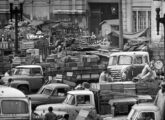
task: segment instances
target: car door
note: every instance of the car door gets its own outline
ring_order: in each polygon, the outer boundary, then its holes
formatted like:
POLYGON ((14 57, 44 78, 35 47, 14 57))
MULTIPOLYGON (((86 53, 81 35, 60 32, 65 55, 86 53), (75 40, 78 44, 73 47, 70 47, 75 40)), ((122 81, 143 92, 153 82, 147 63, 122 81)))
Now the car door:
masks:
POLYGON ((50 97, 49 99, 49 103, 62 103, 66 97, 67 93, 67 88, 56 88, 53 93, 50 97))

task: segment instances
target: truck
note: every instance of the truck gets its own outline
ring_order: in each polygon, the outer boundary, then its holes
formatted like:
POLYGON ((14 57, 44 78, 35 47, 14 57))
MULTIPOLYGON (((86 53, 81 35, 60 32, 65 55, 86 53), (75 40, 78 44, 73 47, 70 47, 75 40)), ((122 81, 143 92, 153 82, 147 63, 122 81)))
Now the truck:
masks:
MULTIPOLYGON (((111 107, 108 103, 109 100, 119 98, 124 101, 123 102, 122 107, 132 106, 133 105, 139 101, 142 97, 135 95, 125 94, 117 92, 107 91, 92 90, 86 89, 84 90, 73 90, 68 92, 67 95, 67 96, 63 103, 57 104, 47 104, 38 106, 35 110, 36 118, 40 118, 41 119, 48 111, 48 107, 51 106, 52 106, 55 113, 57 112, 55 111, 62 112, 67 112, 65 113, 69 114, 69 120, 75 120, 80 110, 86 110, 90 111, 91 116, 89 116, 93 119, 91 120, 102 119, 102 116, 99 115, 111 114, 111 107), (128 98, 127 99, 127 100, 124 99, 128 98)), ((144 96, 143 99, 151 100, 153 98, 149 97, 149 98, 144 96)), ((130 108, 124 111, 125 114, 129 112, 129 109, 132 107, 128 107, 130 108)))
POLYGON ((17 119, 26 120, 31 120, 32 116, 31 115, 31 100, 27 97, 26 96, 23 92, 17 89, 5 86, 2 86, 1 84, 0 89, 0 107, 1 105, 0 118, 2 120, 12 120, 16 119, 19 120, 17 119))
POLYGON ((28 94, 28 93, 37 91, 44 83, 45 82, 44 77, 44 73, 42 67, 39 65, 19 65, 21 66, 16 66, 14 69, 13 75, 9 76, 6 76, 2 77, 3 82, 4 80, 5 85, 8 85, 9 84, 9 80, 11 81, 10 86, 18 89, 22 91, 26 94, 28 94))
POLYGON ((143 103, 139 104, 135 104, 132 108, 127 118, 127 120, 164 120, 165 118, 165 97, 160 89, 158 93, 158 97, 157 99, 159 99, 158 103, 156 103, 156 102, 156 98, 154 103, 147 104, 145 103, 141 104, 143 103))
POLYGON ((132 52, 128 51, 130 52, 115 52, 111 54, 110 53, 109 61, 107 69, 110 71, 114 81, 132 81, 132 79, 138 75, 139 74, 140 74, 146 63, 147 65, 150 61, 148 52, 138 51, 130 51, 132 52))

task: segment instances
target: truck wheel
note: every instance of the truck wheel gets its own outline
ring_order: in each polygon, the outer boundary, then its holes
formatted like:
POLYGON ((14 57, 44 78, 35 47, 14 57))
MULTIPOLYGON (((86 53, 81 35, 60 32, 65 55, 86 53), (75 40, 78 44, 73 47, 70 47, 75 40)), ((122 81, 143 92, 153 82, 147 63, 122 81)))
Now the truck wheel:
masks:
POLYGON ((29 93, 29 89, 25 86, 21 86, 17 88, 22 91, 24 94, 28 94, 29 93))

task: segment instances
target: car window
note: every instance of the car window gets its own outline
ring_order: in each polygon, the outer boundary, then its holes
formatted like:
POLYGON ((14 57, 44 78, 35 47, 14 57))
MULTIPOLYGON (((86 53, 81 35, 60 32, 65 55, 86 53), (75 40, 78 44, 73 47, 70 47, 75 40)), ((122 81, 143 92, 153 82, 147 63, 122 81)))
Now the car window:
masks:
POLYGON ((89 104, 90 102, 90 96, 88 95, 78 95, 77 98, 77 104, 89 104))
POLYGON ((44 88, 41 93, 41 94, 50 95, 52 94, 53 90, 44 88))
POLYGON ((155 120, 155 116, 154 112, 141 112, 138 117, 137 120, 155 120))
POLYGON ((41 75, 41 71, 40 68, 32 68, 31 70, 31 74, 34 75, 41 75))
POLYGON ((57 91, 57 96, 66 96, 67 90, 64 88, 58 88, 57 91))
POLYGON ((142 64, 143 63, 142 59, 143 61, 142 56, 136 56, 134 62, 134 64, 142 64))
POLYGON ((144 63, 149 63, 149 61, 147 56, 144 56, 144 63))

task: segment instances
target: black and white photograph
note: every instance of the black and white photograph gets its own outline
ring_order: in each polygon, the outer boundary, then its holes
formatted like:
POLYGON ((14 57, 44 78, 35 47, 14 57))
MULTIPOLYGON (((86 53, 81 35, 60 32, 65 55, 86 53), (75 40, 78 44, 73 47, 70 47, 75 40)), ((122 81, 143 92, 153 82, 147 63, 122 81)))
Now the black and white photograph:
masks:
POLYGON ((165 27, 165 0, 0 0, 0 120, 165 120, 165 27))

